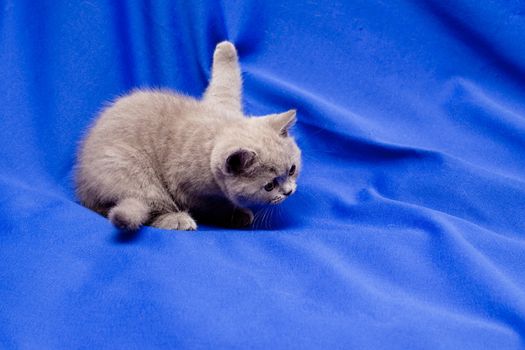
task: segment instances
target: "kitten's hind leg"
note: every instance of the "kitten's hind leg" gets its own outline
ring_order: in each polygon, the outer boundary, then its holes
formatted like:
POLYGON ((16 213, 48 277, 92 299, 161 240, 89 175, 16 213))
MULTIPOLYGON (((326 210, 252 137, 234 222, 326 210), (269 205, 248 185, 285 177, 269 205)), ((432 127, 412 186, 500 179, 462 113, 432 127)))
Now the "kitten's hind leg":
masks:
POLYGON ((237 53, 235 46, 231 42, 223 41, 216 46, 213 59, 212 76, 204 96, 204 102, 211 104, 218 104, 224 108, 237 112, 241 112, 241 96, 242 82, 237 53))
POLYGON ((180 212, 173 212, 162 214, 158 216, 151 222, 151 226, 163 229, 174 230, 197 230, 197 225, 194 219, 190 215, 190 214, 184 211, 180 212))
POLYGON ((119 201, 114 207, 109 210, 108 215, 109 220, 116 226, 119 228, 132 231, 137 230, 141 226, 149 219, 150 209, 147 204, 135 198, 126 198, 119 201))

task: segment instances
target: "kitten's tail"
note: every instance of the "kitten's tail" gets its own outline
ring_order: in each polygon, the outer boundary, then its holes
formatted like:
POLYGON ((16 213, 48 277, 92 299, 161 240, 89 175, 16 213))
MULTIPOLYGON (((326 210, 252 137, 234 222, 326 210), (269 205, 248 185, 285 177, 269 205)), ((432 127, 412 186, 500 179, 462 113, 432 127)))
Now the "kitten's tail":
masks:
POLYGON ((149 219, 150 213, 150 209, 147 204, 135 198, 126 198, 121 200, 109 211, 108 216, 109 220, 117 227, 121 229, 133 231, 137 230, 149 219))

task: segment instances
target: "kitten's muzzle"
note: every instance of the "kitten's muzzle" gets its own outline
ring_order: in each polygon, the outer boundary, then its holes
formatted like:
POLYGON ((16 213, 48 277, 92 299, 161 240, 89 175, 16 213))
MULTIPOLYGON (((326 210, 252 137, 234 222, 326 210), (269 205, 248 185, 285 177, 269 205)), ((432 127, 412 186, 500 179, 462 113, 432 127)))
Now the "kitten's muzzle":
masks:
POLYGON ((280 193, 285 197, 287 197, 291 195, 295 192, 296 186, 292 181, 287 181, 282 185, 280 193))
POLYGON ((269 203, 274 205, 279 204, 284 201, 286 197, 284 196, 280 196, 282 197, 275 198, 269 201, 269 203))

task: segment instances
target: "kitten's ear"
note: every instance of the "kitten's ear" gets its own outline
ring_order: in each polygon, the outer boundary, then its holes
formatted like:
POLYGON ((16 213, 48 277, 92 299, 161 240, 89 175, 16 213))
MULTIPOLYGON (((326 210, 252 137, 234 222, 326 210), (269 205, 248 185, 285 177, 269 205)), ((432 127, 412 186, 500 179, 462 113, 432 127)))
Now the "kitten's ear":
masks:
POLYGON ((296 111, 297 110, 293 109, 283 113, 270 115, 266 117, 266 118, 270 124, 281 136, 286 137, 288 136, 288 130, 295 124, 296 120, 296 111))
POLYGON ((228 174, 237 175, 241 174, 247 170, 255 161, 256 153, 252 151, 244 149, 240 149, 230 154, 227 158, 225 164, 225 169, 228 174))

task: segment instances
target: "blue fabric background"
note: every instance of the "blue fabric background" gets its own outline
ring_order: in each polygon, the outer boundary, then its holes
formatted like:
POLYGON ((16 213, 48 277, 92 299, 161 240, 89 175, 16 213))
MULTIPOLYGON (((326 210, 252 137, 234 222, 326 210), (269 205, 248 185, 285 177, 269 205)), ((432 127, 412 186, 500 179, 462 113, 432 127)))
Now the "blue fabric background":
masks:
POLYGON ((516 349, 525 347, 525 9, 522 1, 320 1, 49 1, 0 1, 0 345, 4 349, 206 348, 477 349, 516 349), (214 45, 227 38, 238 46, 245 84, 244 106, 248 113, 261 114, 297 107, 299 120, 295 133, 304 152, 304 167, 298 192, 254 230, 234 231, 203 226, 199 232, 170 232, 146 227, 135 237, 119 235, 107 220, 75 203, 71 179, 77 142, 103 103, 137 86, 164 86, 198 97, 206 87, 214 45))

